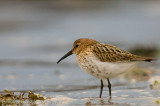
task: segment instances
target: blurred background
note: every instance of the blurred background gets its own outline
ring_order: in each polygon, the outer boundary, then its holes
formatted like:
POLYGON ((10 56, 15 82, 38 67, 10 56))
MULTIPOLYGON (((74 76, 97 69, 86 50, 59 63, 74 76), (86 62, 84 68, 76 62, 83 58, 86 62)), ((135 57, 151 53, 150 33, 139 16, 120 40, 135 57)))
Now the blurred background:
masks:
MULTIPOLYGON (((115 0, 117 1, 109 0, 45 0, 13 0, 2 0, 0 3, 0 86, 0 92, 5 89, 12 90, 35 90, 56 92, 65 90, 88 89, 95 88, 99 89, 99 80, 88 75, 79 68, 76 62, 75 56, 72 56, 66 59, 59 64, 56 64, 57 60, 70 50, 74 41, 79 38, 91 38, 104 43, 112 44, 123 49, 131 51, 138 54, 139 53, 143 56, 145 55, 157 58, 159 58, 160 40, 160 1, 156 0, 115 0)), ((149 63, 143 63, 141 67, 151 70, 160 70, 159 61, 149 63)), ((113 85, 120 84, 128 84, 128 81, 121 78, 118 80, 111 80, 113 85)), ((148 80, 152 77, 149 75, 145 81, 138 86, 148 87, 148 80)), ((152 76, 160 75, 160 71, 156 71, 152 76)), ((130 81, 135 83, 135 80, 130 81)))

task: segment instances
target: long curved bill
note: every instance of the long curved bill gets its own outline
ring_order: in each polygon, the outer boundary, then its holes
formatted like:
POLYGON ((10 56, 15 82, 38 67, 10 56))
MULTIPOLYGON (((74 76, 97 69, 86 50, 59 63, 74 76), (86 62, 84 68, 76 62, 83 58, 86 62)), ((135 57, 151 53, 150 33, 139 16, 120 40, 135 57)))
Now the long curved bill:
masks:
POLYGON ((71 49, 69 52, 65 54, 62 58, 57 61, 57 64, 64 59, 73 54, 71 49))

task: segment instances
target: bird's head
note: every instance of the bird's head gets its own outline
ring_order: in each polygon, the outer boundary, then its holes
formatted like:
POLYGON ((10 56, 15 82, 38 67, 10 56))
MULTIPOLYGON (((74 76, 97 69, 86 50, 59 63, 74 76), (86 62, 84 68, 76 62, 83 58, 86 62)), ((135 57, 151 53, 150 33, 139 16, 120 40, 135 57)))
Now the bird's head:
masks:
POLYGON ((64 59, 69 56, 73 54, 76 54, 77 55, 81 52, 85 50, 85 48, 86 48, 91 45, 97 42, 97 41, 91 39, 85 38, 81 38, 77 40, 73 43, 72 50, 71 50, 67 53, 60 59, 59 60, 57 63, 57 64, 64 59))

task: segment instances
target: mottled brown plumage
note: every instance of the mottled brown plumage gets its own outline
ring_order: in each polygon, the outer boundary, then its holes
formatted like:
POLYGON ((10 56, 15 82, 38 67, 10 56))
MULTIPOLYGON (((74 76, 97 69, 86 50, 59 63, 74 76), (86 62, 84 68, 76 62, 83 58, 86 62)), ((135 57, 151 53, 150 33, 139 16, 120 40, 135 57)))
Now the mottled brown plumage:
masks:
POLYGON ((97 58, 101 60, 99 61, 106 62, 123 62, 140 61, 151 61, 152 59, 147 57, 143 57, 132 54, 126 51, 111 45, 106 44, 102 43, 99 42, 91 39, 79 39, 75 41, 73 45, 73 53, 75 53, 77 55, 83 52, 90 52, 94 53, 97 58), (76 44, 77 45, 79 46, 77 50, 76 44))

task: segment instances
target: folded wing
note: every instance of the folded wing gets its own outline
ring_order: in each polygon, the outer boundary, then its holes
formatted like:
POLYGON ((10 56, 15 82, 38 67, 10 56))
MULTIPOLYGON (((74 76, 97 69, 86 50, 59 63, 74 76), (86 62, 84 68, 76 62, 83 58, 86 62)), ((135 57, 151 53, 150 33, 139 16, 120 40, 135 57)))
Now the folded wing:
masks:
POLYGON ((97 57, 98 59, 99 57, 100 61, 105 62, 120 62, 124 61, 122 62, 137 61, 145 61, 149 62, 153 60, 152 58, 139 56, 132 54, 122 49, 118 48, 114 46, 101 43, 98 43, 93 46, 91 47, 94 47, 93 52, 97 57))

